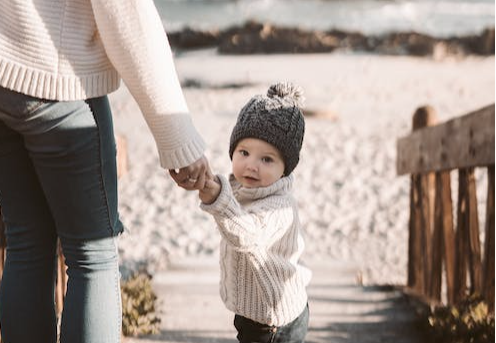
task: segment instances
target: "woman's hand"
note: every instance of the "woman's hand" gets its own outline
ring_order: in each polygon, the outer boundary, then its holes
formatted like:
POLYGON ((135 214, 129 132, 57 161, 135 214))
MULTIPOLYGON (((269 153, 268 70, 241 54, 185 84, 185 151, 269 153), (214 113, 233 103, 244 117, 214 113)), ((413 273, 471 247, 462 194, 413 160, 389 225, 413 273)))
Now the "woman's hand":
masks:
POLYGON ((207 178, 213 179, 213 175, 209 167, 208 161, 204 155, 200 159, 188 166, 182 168, 177 171, 173 169, 169 170, 170 175, 179 186, 187 190, 202 190, 205 186, 207 178))

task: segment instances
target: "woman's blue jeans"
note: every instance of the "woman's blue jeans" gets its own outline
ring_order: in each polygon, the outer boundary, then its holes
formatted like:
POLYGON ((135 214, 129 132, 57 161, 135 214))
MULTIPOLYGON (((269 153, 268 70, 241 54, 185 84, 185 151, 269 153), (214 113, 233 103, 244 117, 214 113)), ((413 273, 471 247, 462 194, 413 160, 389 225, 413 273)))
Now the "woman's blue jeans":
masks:
POLYGON ((55 343, 57 336, 56 315, 54 305, 54 291, 56 275, 56 241, 59 236, 66 260, 68 283, 61 323, 61 343, 118 343, 121 335, 121 306, 116 238, 122 229, 117 210, 116 150, 110 108, 106 97, 77 101, 62 102, 43 100, 0 88, 0 203, 6 228, 7 249, 4 273, 0 288, 0 327, 3 341, 11 343, 55 343))

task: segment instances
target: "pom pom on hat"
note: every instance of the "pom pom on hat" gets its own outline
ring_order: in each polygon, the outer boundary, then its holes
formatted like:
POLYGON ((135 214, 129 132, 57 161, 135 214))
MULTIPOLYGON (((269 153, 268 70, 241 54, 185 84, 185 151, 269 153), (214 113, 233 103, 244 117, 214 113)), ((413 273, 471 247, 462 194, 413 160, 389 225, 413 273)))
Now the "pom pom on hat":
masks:
POLYGON ((267 92, 267 97, 272 98, 277 97, 293 101, 297 107, 302 107, 305 99, 303 95, 303 91, 300 87, 287 82, 282 82, 280 83, 274 84, 270 86, 267 92))

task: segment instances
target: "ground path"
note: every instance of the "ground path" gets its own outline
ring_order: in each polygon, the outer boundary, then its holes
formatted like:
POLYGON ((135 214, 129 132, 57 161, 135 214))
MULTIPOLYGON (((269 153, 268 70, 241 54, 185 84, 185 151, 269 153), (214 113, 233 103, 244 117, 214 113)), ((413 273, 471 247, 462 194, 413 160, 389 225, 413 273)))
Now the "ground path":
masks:
MULTIPOLYGON (((351 264, 321 261, 309 262, 314 274, 312 282, 309 288, 310 325, 306 343, 421 343, 422 339, 416 330, 414 310, 400 292, 390 287, 378 287, 362 286, 357 283, 357 269, 351 264)), ((169 270, 155 276, 153 281, 161 306, 161 330, 160 334, 139 338, 126 338, 123 343, 235 343, 235 332, 232 322, 232 315, 224 307, 218 294, 218 281, 219 273, 217 260, 212 259, 192 259, 171 265, 169 270)))

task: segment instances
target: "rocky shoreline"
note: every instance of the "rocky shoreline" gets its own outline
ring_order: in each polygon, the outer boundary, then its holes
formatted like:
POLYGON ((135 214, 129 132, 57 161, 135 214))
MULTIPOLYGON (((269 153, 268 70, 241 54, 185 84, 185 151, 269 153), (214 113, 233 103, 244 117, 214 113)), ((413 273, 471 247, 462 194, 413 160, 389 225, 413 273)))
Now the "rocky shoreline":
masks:
POLYGON ((382 35, 365 35, 359 32, 350 32, 333 29, 328 31, 315 31, 289 27, 276 26, 269 23, 262 23, 250 21, 243 25, 228 28, 224 30, 208 30, 202 31, 189 28, 167 34, 174 50, 189 50, 207 48, 216 48, 219 54, 266 54, 289 53, 318 53, 339 51, 344 52, 359 52, 392 55, 404 55, 434 57, 476 55, 489 56, 495 53, 495 28, 486 28, 481 34, 457 37, 439 38, 415 32, 398 32, 382 35))

